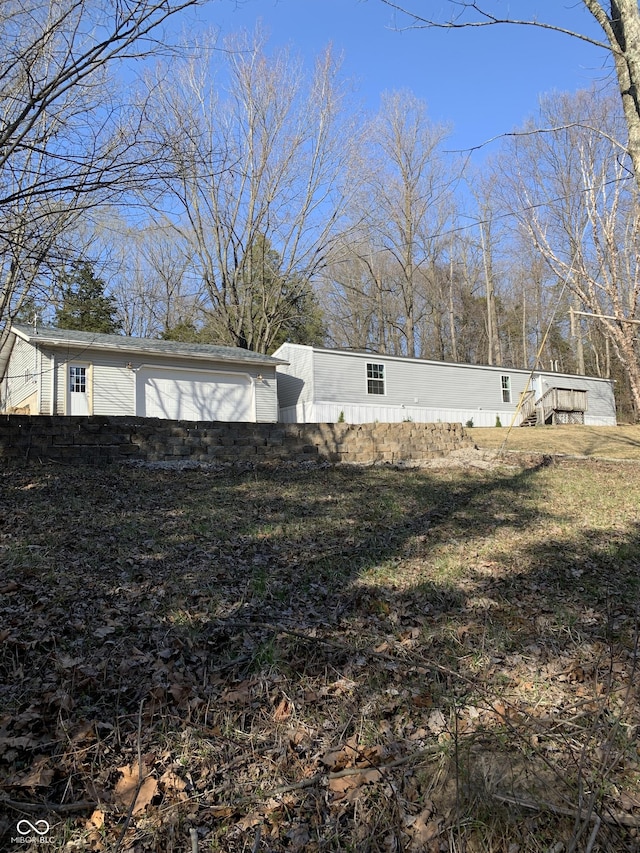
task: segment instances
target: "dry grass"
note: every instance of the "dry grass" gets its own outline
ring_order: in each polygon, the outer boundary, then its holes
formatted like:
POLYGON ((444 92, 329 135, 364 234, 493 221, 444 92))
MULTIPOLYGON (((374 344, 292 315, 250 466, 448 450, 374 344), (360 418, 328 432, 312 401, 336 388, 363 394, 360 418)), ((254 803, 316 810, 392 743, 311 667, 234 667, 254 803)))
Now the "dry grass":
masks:
POLYGON ((2 476, 0 562, 0 841, 3 850, 42 849, 13 841, 19 819, 50 822, 49 851, 308 851, 506 853, 637 850, 640 824, 637 647, 640 485, 634 465, 568 462, 477 470, 398 470, 379 468, 286 468, 237 471, 37 468, 7 471, 2 476))
POLYGON ((611 427, 573 426, 553 426, 529 428, 514 428, 510 431, 506 428, 474 428, 469 431, 470 436, 480 449, 496 449, 504 446, 506 450, 522 451, 606 459, 640 460, 640 425, 611 427))

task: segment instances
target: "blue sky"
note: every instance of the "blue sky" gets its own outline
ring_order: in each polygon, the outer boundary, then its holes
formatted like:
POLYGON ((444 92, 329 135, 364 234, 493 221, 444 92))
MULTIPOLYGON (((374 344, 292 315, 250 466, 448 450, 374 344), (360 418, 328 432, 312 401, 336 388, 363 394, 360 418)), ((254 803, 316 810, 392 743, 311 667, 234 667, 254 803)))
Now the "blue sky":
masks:
MULTIPOLYGON (((463 31, 417 30, 399 32, 393 28, 403 23, 381 0, 217 0, 197 10, 199 24, 217 26, 223 34, 254 26, 260 19, 269 33, 272 46, 292 45, 310 62, 330 42, 344 55, 344 74, 356 82, 358 96, 365 109, 376 110, 381 91, 408 88, 427 103, 432 120, 454 126, 448 148, 465 149, 516 127, 536 111, 539 95, 553 90, 574 91, 608 79, 609 74, 606 53, 568 36, 528 27, 495 27, 463 31)), ((597 36, 599 31, 579 0, 518 0, 511 3, 489 0, 493 7, 523 17, 532 16, 597 36)), ((406 5, 433 11, 448 9, 447 0, 406 0, 406 5)))

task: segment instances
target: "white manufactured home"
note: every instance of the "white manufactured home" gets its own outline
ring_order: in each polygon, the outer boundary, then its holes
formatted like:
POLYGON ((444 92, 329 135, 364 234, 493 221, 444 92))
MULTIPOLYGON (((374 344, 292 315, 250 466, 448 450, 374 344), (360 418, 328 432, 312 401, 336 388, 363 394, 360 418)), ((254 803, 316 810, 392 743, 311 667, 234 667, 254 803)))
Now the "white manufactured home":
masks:
POLYGON ((582 423, 590 425, 617 425, 613 384, 611 380, 536 370, 531 371, 499 367, 451 363, 350 351, 335 350, 285 343, 273 355, 285 362, 277 367, 278 384, 279 420, 290 423, 316 423, 344 421, 350 423, 415 421, 420 422, 452 422, 487 427, 542 423, 582 423))
POLYGON ((237 348, 186 343, 20 325, 13 325, 0 351, 0 412, 38 415, 110 415, 150 417, 177 420, 210 421, 277 422, 276 367, 279 359, 237 348))

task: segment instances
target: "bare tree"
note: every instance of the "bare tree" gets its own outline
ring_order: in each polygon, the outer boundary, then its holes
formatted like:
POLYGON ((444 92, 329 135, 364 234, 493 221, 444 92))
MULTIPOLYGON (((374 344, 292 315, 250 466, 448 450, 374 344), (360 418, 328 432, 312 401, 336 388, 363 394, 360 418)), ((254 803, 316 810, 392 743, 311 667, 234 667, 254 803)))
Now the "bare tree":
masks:
POLYGON ((344 170, 348 148, 349 131, 341 126, 342 99, 337 82, 339 67, 329 50, 319 58, 310 80, 299 62, 283 50, 268 56, 261 33, 251 37, 244 35, 226 43, 224 52, 213 51, 210 39, 181 66, 171 66, 171 80, 149 80, 148 132, 172 170, 172 175, 153 184, 156 221, 170 225, 191 250, 196 271, 206 287, 211 305, 208 324, 221 342, 267 352, 283 326, 294 318, 314 276, 327 262, 342 208, 347 177, 344 170))
POLYGON ((115 299, 125 334, 141 337, 160 337, 180 324, 195 325, 201 318, 205 300, 201 284, 191 273, 192 262, 188 246, 179 240, 173 229, 159 226, 150 221, 132 222, 125 212, 119 217, 110 209, 108 215, 99 218, 93 229, 94 241, 89 250, 101 274, 109 283, 109 292, 115 299))
POLYGON ((636 411, 640 413, 640 353, 637 341, 637 331, 632 323, 640 314, 640 201, 636 184, 631 178, 627 162, 620 155, 614 139, 622 129, 616 101, 592 92, 582 92, 574 96, 558 95, 543 100, 540 119, 564 128, 551 134, 521 135, 511 142, 502 161, 502 188, 505 208, 514 214, 552 271, 556 281, 562 283, 577 299, 577 305, 591 313, 601 315, 600 323, 629 379, 636 411), (598 133, 588 128, 597 127, 598 133))
MULTIPOLYGON (((431 348, 430 336, 438 331, 429 320, 440 308, 439 265, 445 241, 435 236, 444 230, 453 208, 453 186, 459 175, 440 152, 448 130, 429 121, 425 104, 409 92, 394 92, 383 96, 379 112, 364 128, 360 136, 358 155, 351 164, 350 173, 356 187, 350 206, 350 230, 343 242, 343 262, 331 267, 332 286, 345 305, 352 301, 354 286, 360 288, 362 302, 372 309, 367 345, 380 351, 412 356, 428 354, 431 348)), ((436 356, 441 354, 442 346, 433 346, 436 356)), ((359 335, 365 330, 361 323, 359 335)))
POLYGON ((0 225, 0 324, 17 309, 30 289, 67 251, 64 235, 81 211, 103 199, 105 192, 123 191, 131 172, 136 126, 136 118, 126 114, 113 85, 107 85, 109 70, 122 59, 145 56, 157 49, 161 41, 160 27, 173 14, 195 4, 199 0, 132 0, 126 3, 114 3, 109 0, 4 0, 0 9, 0 225))

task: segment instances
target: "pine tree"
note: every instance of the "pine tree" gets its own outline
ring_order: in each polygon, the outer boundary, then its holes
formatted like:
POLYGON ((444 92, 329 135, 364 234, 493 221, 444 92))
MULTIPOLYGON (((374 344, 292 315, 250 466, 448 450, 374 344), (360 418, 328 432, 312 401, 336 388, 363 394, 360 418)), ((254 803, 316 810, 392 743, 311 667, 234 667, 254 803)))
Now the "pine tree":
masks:
POLYGON ((105 294, 105 282, 96 277, 90 263, 84 262, 75 266, 63 276, 60 283, 62 287, 62 303, 55 314, 55 325, 62 329, 113 334, 121 331, 121 324, 118 318, 114 298, 105 294))

